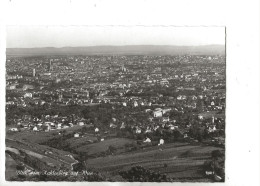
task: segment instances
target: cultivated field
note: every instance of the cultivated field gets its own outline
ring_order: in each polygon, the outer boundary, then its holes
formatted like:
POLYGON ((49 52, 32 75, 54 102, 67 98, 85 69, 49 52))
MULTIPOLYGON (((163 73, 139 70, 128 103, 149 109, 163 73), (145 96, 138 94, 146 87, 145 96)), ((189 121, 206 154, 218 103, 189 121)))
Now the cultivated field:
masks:
POLYGON ((85 145, 80 147, 75 150, 78 152, 84 152, 88 154, 88 155, 92 155, 100 153, 105 151, 108 150, 109 146, 112 146, 116 148, 117 149, 123 148, 125 144, 129 144, 134 142, 134 140, 133 139, 121 138, 113 138, 109 139, 104 139, 106 140, 101 142, 85 145))
POLYGON ((118 155, 105 157, 101 157, 93 159, 87 159, 87 165, 91 168, 93 168, 112 178, 118 174, 118 171, 127 170, 134 166, 140 165, 151 170, 158 171, 166 174, 170 177, 176 180, 182 181, 186 181, 191 179, 194 181, 211 181, 204 178, 205 176, 202 170, 202 166, 205 161, 209 159, 213 150, 221 149, 216 147, 208 146, 196 146, 188 144, 183 145, 179 144, 167 144, 162 147, 151 147, 141 150, 135 152, 118 155))

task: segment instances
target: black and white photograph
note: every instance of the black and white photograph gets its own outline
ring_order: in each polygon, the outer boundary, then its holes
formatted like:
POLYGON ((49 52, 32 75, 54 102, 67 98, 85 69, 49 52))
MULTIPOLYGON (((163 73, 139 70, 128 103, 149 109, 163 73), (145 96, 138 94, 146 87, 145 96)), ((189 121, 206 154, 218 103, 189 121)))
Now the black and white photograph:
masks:
POLYGON ((226 84, 225 27, 104 27, 100 28, 85 26, 8 26, 7 30, 6 71, 6 181, 62 181, 155 182, 225 182, 225 132, 226 84))
POLYGON ((0 4, 0 117, 1 124, 0 135, 0 186, 60 185, 119 186, 173 185, 230 186, 259 186, 259 32, 259 0, 166 0, 162 2, 155 0, 88 0, 2 0, 0 4))

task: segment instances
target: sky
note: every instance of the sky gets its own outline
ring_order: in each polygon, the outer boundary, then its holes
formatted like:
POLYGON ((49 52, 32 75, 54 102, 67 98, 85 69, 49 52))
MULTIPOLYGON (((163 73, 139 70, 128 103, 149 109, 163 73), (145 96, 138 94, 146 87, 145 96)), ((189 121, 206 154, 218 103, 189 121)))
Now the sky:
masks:
POLYGON ((168 45, 191 46, 221 44, 225 44, 225 27, 178 27, 168 26, 170 27, 162 26, 31 26, 25 25, 23 26, 7 26, 6 31, 6 48, 23 48, 46 47, 66 47, 89 46, 112 45, 168 45))

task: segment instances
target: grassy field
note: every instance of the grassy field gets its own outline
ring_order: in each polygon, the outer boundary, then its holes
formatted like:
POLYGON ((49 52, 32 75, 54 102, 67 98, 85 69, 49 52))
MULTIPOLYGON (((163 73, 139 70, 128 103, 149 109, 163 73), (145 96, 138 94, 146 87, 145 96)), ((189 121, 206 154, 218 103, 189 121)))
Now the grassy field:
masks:
POLYGON ((15 161, 9 154, 5 153, 6 162, 5 167, 5 178, 6 180, 10 180, 11 177, 16 176, 17 176, 16 171, 16 167, 17 163, 15 161))
POLYGON ((212 150, 216 150, 221 148, 206 146, 195 146, 187 144, 183 146, 175 144, 167 144, 162 147, 162 151, 157 147, 150 147, 146 149, 140 151, 118 155, 105 157, 101 157, 93 159, 88 159, 87 164, 89 167, 94 168, 99 171, 108 176, 112 177, 117 175, 119 170, 127 170, 134 166, 140 165, 151 170, 158 171, 166 174, 170 177, 178 180, 183 181, 193 178, 200 181, 210 181, 205 179, 201 167, 206 160, 210 158, 212 150))
MULTIPOLYGON (((83 137, 75 138, 76 137, 71 137, 65 140, 63 140, 63 142, 68 143, 70 151, 74 150, 77 152, 83 152, 88 154, 89 155, 95 155, 104 152, 108 149, 109 146, 112 146, 118 149, 123 148, 125 144, 134 142, 135 141, 131 139, 121 138, 105 138, 105 140, 101 142, 97 142, 97 137, 92 134, 85 133, 83 137)), ((24 143, 25 144, 43 144, 48 141, 59 136, 58 133, 61 130, 52 130, 54 131, 44 132, 39 132, 27 131, 15 132, 7 133, 7 139, 15 139, 16 141, 20 141, 24 143)), ((83 127, 81 126, 73 126, 75 127, 67 128, 66 130, 66 134, 73 133, 73 132, 78 131, 83 127)), ((31 147, 29 147, 30 150, 34 148, 32 145, 31 147)), ((48 146, 43 145, 44 149, 48 146)), ((64 149, 60 149, 61 151, 64 149)), ((23 147, 26 148, 28 147, 23 147)))
POLYGON ((88 154, 88 155, 92 155, 97 154, 103 152, 107 150, 109 146, 112 146, 116 148, 117 149, 123 148, 125 144, 128 144, 134 142, 134 140, 125 138, 113 138, 111 139, 104 139, 106 140, 101 142, 85 145, 84 145, 76 149, 77 152, 84 152, 88 154))
POLYGON ((93 135, 89 134, 90 135, 86 135, 83 137, 76 138, 74 137, 67 140, 65 141, 68 142, 71 148, 74 149, 78 148, 82 146, 84 146, 92 143, 89 141, 97 141, 97 137, 93 135))
POLYGON ((59 135, 58 134, 58 133, 63 130, 66 130, 66 134, 72 133, 79 130, 83 128, 83 126, 74 126, 66 129, 52 130, 48 132, 40 131, 42 132, 37 132, 25 130, 26 131, 16 132, 12 132, 8 131, 6 135, 6 138, 10 138, 13 139, 26 141, 32 143, 36 143, 38 144, 43 143, 59 135))

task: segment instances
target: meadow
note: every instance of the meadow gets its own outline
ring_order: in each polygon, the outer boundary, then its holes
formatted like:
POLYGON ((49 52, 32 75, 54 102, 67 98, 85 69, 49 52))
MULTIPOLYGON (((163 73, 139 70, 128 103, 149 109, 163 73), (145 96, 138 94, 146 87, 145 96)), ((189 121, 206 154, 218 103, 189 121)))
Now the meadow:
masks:
POLYGON ((122 170, 129 170, 133 166, 140 165, 151 170, 163 173, 170 177, 179 181, 185 181, 190 180, 203 182, 204 181, 211 181, 205 178, 205 174, 202 169, 204 162, 210 158, 212 150, 222 150, 221 148, 203 145, 192 145, 188 144, 184 145, 176 144, 166 144, 161 147, 157 147, 159 146, 145 148, 145 149, 133 152, 130 152, 118 155, 112 155, 105 157, 100 157, 93 159, 87 159, 87 166, 93 169, 93 168, 107 176, 112 178, 117 176, 118 172, 122 170))

